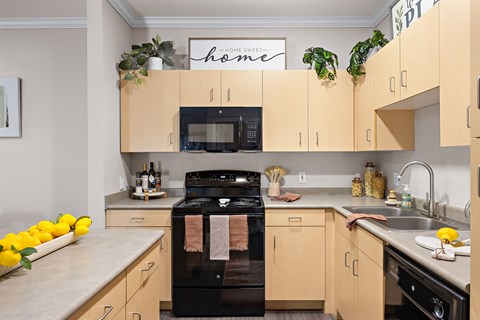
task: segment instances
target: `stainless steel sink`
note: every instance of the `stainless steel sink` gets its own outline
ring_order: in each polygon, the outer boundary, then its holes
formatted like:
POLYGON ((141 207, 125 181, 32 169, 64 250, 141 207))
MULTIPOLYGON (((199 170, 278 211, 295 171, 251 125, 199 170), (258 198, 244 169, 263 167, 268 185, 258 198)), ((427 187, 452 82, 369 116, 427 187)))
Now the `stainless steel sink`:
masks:
POLYGON ((455 227, 448 223, 434 219, 426 217, 389 217, 387 221, 370 220, 374 223, 385 228, 397 230, 436 230, 445 227, 455 227))
POLYGON ((344 208, 349 211, 353 213, 377 214, 383 215, 386 217, 393 217, 414 216, 421 216, 421 211, 413 209, 409 209, 400 207, 373 206, 372 206, 345 206, 344 208))

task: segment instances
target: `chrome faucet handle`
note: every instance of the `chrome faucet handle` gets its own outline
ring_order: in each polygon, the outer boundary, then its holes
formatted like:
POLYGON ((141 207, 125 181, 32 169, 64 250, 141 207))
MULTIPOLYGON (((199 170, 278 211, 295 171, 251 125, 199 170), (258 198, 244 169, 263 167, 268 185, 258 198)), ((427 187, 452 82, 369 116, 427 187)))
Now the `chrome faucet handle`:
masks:
POLYGON ((430 196, 428 192, 426 192, 426 199, 424 205, 423 203, 423 207, 424 209, 429 211, 430 214, 430 200, 431 202, 430 196))

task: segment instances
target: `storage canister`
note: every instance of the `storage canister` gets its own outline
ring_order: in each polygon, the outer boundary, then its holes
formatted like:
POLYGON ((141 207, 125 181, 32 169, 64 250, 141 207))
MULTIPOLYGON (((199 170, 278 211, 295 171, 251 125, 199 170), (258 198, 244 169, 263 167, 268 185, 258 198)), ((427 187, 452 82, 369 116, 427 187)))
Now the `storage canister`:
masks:
POLYGON ((361 197, 362 195, 362 181, 360 177, 356 175, 352 181, 352 196, 355 197, 361 197))
POLYGON ((375 167, 372 162, 368 162, 365 167, 364 175, 365 191, 365 196, 373 197, 373 179, 375 175, 375 167))
POLYGON ((379 199, 384 199, 385 195, 385 179, 382 174, 383 173, 378 173, 380 174, 375 175, 373 179, 373 197, 379 199))

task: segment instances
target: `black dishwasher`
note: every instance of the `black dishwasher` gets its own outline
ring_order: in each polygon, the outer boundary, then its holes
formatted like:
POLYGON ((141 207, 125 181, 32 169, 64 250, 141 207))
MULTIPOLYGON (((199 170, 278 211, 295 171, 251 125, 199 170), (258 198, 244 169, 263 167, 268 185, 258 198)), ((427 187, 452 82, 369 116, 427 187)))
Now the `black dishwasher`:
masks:
POLYGON ((441 280, 424 269, 417 263, 391 247, 385 247, 384 252, 384 271, 386 279, 385 288, 385 319, 390 320, 440 320, 464 320, 469 319, 469 295, 466 293, 441 280))

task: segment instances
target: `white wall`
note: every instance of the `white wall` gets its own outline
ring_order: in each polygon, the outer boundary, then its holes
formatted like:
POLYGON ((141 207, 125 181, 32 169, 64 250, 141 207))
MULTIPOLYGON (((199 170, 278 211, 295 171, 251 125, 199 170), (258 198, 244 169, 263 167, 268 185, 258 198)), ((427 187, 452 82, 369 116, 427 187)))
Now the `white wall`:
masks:
MULTIPOLYGON (((435 199, 440 202, 463 208, 470 198, 470 188, 469 147, 440 147, 439 105, 435 105, 426 108, 420 109, 415 112, 415 136, 416 151, 390 152, 383 152, 379 154, 379 161, 382 165, 381 168, 388 177, 388 184, 389 188, 393 188, 393 171, 398 171, 408 162, 414 160, 418 160, 426 162, 433 168, 435 176, 435 199)), ((425 193, 429 191, 429 179, 428 172, 422 167, 417 166, 407 169, 401 182, 410 184, 412 195, 421 198, 425 198, 425 193)), ((401 192, 402 187, 399 187, 395 190, 401 192)))
POLYGON ((22 81, 22 138, 0 138, 0 226, 8 226, 14 230, 39 221, 45 218, 53 219, 61 212, 69 212, 75 215, 85 215, 87 211, 87 120, 86 100, 87 96, 86 55, 86 29, 60 30, 36 29, 38 30, 0 30, 0 75, 20 77, 22 81))
POLYGON ((349 53, 351 49, 358 41, 362 41, 371 36, 372 28, 259 28, 257 29, 137 29, 133 30, 133 41, 138 44, 149 40, 158 33, 165 40, 174 40, 174 47, 177 51, 177 60, 176 69, 189 69, 187 54, 188 54, 188 37, 195 37, 286 37, 287 41, 287 69, 307 69, 307 65, 302 62, 303 55, 306 49, 313 46, 318 46, 337 54, 339 58, 339 69, 345 69, 349 63, 349 53))

